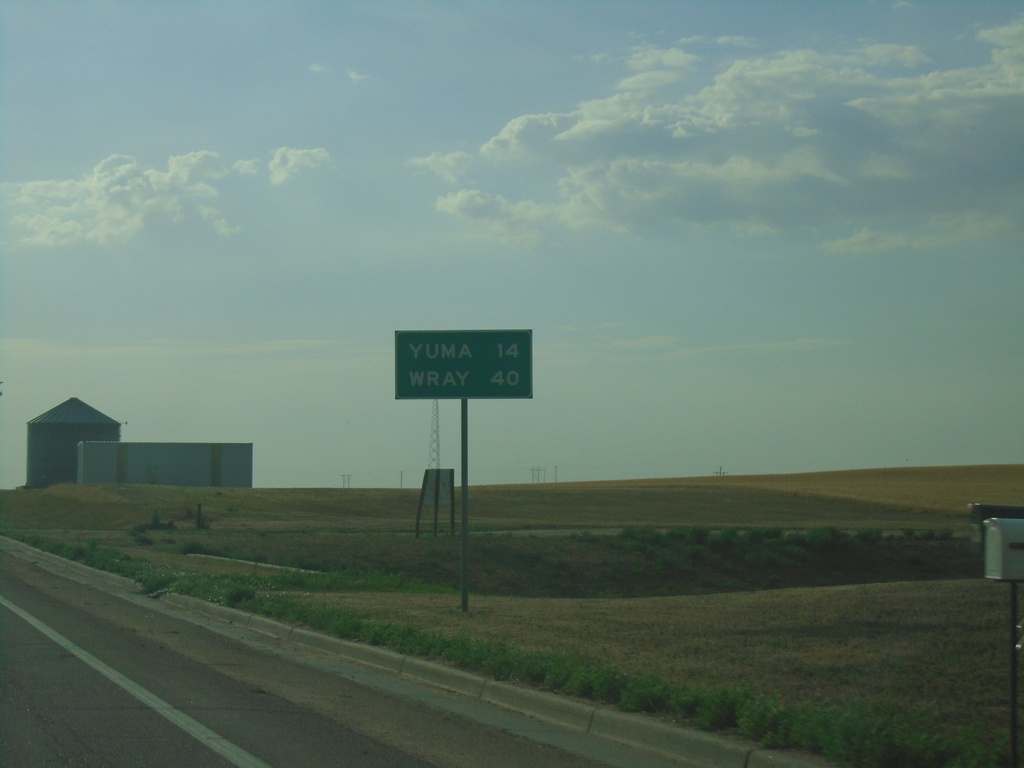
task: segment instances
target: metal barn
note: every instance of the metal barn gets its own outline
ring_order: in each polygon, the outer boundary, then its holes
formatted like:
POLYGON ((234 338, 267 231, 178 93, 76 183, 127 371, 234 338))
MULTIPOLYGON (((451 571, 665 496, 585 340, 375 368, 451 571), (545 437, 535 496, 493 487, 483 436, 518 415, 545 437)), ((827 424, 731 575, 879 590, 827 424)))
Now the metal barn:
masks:
POLYGON ((75 483, 77 479, 78 444, 83 441, 96 441, 119 442, 121 425, 118 421, 100 412, 77 398, 72 398, 27 422, 27 487, 42 488, 59 483, 75 483))
POLYGON ((78 446, 77 483, 117 483, 212 487, 252 487, 253 443, 151 443, 82 441, 78 446))

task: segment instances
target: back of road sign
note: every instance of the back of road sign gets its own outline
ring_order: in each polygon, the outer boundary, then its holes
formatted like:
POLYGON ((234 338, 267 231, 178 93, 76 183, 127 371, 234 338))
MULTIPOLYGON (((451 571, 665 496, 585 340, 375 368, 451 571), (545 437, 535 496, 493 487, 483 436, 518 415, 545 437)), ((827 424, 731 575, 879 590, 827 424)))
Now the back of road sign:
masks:
POLYGON ((532 398, 532 330, 473 330, 469 331, 395 331, 395 399, 481 399, 532 398))

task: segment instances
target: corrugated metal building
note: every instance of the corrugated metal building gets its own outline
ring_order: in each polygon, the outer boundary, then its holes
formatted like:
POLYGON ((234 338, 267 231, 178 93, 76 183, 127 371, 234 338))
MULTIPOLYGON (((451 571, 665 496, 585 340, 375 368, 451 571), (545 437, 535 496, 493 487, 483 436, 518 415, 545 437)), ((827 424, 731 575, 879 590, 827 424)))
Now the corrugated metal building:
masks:
POLYGON ((83 441, 78 446, 77 483, 116 483, 149 484, 209 487, 252 487, 253 443, 147 443, 93 442, 83 441))
POLYGON ((27 478, 26 483, 29 487, 40 488, 59 483, 74 483, 77 479, 78 444, 83 441, 110 441, 116 443, 120 441, 120 423, 76 398, 70 399, 29 421, 27 425, 27 478))

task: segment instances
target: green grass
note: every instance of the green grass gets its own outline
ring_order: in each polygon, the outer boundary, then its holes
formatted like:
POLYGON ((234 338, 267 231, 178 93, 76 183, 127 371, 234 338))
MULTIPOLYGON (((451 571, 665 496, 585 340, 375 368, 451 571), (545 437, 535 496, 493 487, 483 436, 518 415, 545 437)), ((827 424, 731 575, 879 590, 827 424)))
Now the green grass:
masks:
MULTIPOLYGON (((565 536, 496 534, 472 536, 469 554, 475 592, 525 597, 625 597, 700 594, 728 591, 914 579, 970 577, 981 575, 976 551, 962 538, 923 532, 885 536, 871 529, 852 534, 832 529, 785 532, 780 529, 727 529, 716 531, 700 527, 663 529, 632 525, 615 534, 573 533, 565 536)), ((408 535, 320 532, 314 538, 300 532, 248 533, 213 529, 204 532, 180 531, 159 537, 147 532, 148 542, 133 534, 133 542, 157 553, 205 554, 311 570, 339 572, 352 570, 395 574, 410 581, 452 585, 459 583, 460 541, 447 537, 416 539, 408 535)), ((124 539, 121 535, 108 539, 113 542, 124 539)))
MULTIPOLYGON (((804 702, 724 681, 687 683, 618 668, 599 655, 520 646, 514 639, 477 638, 471 630, 449 633, 309 598, 335 594, 455 594, 459 567, 457 538, 413 538, 415 491, 252 491, 124 486, 0 492, 0 532, 67 557, 135 579, 152 595, 178 592, 413 655, 433 658, 490 676, 606 703, 627 711, 655 713, 704 728, 737 732, 769 747, 802 747, 844 765, 943 768, 1005 765, 1006 738, 967 711, 956 723, 926 699, 911 708, 874 689, 846 702, 817 697, 804 702), (195 526, 199 502, 207 528, 195 526), (232 564, 195 555, 229 558, 247 562, 232 564)), ((617 598, 714 594, 911 580, 974 579, 981 575, 978 551, 967 541, 964 517, 863 501, 742 488, 681 488, 522 487, 475 489, 470 569, 474 594, 542 598, 617 598)), ((786 638, 759 637, 754 643, 786 645, 786 638)))

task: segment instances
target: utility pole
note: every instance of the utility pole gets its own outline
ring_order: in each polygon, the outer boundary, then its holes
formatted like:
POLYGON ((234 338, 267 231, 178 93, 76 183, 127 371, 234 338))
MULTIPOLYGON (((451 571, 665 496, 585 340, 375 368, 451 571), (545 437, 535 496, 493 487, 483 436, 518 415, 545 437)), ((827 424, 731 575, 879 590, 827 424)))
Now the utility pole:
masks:
POLYGON ((428 468, 432 469, 436 469, 440 468, 440 451, 439 428, 439 409, 438 400, 434 399, 432 405, 432 410, 429 454, 428 463, 428 468))

